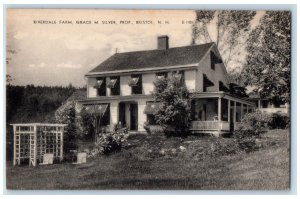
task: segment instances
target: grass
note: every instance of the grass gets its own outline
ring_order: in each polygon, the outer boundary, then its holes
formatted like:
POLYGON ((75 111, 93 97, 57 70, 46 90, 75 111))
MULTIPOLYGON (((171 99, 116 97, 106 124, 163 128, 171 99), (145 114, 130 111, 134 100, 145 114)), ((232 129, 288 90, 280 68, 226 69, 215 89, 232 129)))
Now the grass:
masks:
MULTIPOLYGON (((221 138, 191 136, 185 139, 177 138, 168 138, 156 136, 146 136, 138 135, 132 136, 129 140, 130 145, 120 152, 107 156, 103 156, 92 159, 88 159, 88 163, 80 165, 74 165, 65 163, 46 166, 38 166, 34 168, 26 166, 21 166, 13 167, 11 162, 7 162, 7 189, 91 189, 95 190, 104 189, 147 189, 160 190, 164 189, 197 190, 285 190, 289 189, 289 154, 289 134, 288 130, 271 130, 262 136, 258 141, 260 145, 259 150, 249 153, 239 153, 230 155, 208 156, 205 158, 199 158, 199 152, 212 150, 213 143, 221 138), (180 151, 180 146, 187 148, 180 151)), ((226 142, 233 138, 223 138, 226 142)))

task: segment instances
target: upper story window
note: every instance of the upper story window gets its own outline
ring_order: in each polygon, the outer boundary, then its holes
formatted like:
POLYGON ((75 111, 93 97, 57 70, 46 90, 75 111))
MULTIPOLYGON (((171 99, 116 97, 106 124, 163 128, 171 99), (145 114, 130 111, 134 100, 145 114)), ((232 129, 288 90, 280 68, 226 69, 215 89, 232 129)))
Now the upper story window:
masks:
POLYGON ((215 70, 215 64, 223 63, 222 62, 222 60, 215 55, 214 52, 211 51, 211 69, 214 70, 215 70))
POLYGON ((167 78, 168 73, 166 72, 158 72, 160 73, 156 73, 156 78, 159 79, 167 78))
POLYGON ((94 88, 98 89, 97 90, 97 96, 106 96, 106 78, 104 77, 97 77, 96 80, 96 85, 95 83, 94 88))
POLYGON ((203 74, 203 92, 207 92, 207 87, 215 86, 214 85, 214 83, 208 78, 206 74, 203 74))
POLYGON ((129 82, 129 86, 131 86, 132 92, 132 94, 142 94, 142 75, 140 74, 136 75, 135 73, 135 75, 131 75, 131 80, 129 82))
POLYGON ((108 83, 107 87, 111 89, 111 95, 120 95, 120 77, 118 76, 114 76, 116 77, 110 77, 109 83, 108 83))

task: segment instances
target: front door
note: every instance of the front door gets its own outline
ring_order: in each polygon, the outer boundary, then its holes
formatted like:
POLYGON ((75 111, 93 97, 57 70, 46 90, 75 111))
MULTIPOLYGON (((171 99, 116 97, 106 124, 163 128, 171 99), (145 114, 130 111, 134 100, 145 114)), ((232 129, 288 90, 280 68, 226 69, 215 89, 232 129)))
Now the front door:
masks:
POLYGON ((122 127, 128 124, 126 124, 125 107, 125 103, 119 103, 119 120, 121 123, 122 127))
POLYGON ((137 104, 130 104, 130 130, 138 130, 138 108, 137 104))

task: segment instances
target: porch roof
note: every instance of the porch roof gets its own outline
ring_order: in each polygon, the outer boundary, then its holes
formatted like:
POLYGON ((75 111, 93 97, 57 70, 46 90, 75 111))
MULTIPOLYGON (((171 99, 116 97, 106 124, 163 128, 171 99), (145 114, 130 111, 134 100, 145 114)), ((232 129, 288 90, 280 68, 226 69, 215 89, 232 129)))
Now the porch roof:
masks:
POLYGON ((192 98, 195 99, 215 98, 222 98, 237 102, 242 103, 253 106, 256 104, 249 99, 242 98, 234 96, 224 92, 196 92, 192 94, 192 98))

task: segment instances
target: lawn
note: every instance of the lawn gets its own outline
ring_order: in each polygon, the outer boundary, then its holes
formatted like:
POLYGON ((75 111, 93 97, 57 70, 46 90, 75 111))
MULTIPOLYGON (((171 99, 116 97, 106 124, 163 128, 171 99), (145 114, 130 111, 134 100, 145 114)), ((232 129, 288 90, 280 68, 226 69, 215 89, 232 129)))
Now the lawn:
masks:
POLYGON ((13 167, 11 162, 7 162, 7 189, 91 189, 95 190, 106 189, 148 189, 159 190, 163 189, 200 190, 288 190, 289 188, 290 163, 289 130, 270 130, 257 140, 257 144, 259 149, 249 153, 244 152, 227 155, 225 154, 213 156, 209 151, 214 149, 216 142, 230 142, 232 138, 221 138, 192 136, 185 138, 168 138, 157 136, 134 135, 129 138, 129 145, 120 152, 106 156, 88 159, 88 163, 80 165, 73 165, 68 163, 45 166, 38 166, 34 168, 26 166, 19 166, 13 167))

